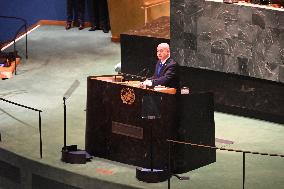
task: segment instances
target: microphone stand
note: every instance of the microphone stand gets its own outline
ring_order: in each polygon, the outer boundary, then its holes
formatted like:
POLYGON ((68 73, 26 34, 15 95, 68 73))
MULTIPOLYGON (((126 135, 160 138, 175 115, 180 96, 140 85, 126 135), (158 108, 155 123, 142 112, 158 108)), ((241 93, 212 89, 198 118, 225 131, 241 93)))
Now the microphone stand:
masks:
POLYGON ((151 69, 147 68, 147 71, 145 75, 145 78, 149 78, 147 76, 150 70, 151 69))
POLYGON ((64 145, 63 150, 66 150, 66 97, 63 97, 64 112, 64 145))
POLYGON ((63 97, 64 113, 64 145, 62 148, 62 155, 61 159, 63 162, 75 164, 85 164, 88 158, 89 159, 90 159, 90 155, 85 152, 87 151, 77 149, 77 145, 73 145, 67 146, 66 143, 67 138, 66 133, 67 128, 66 119, 66 101, 71 95, 78 86, 79 86, 80 82, 77 80, 75 80, 71 86, 66 92, 63 97))
POLYGON ((143 80, 147 79, 145 78, 147 77, 144 77, 136 75, 125 73, 123 73, 121 72, 122 75, 127 77, 131 77, 132 79, 137 78, 143 80))

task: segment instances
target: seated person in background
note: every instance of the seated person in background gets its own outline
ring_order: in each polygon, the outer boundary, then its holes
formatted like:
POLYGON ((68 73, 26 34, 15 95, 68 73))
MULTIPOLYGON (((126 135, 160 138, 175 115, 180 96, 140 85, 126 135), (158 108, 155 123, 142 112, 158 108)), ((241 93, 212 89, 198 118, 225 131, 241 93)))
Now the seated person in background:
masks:
POLYGON ((170 56, 170 48, 168 44, 166 43, 162 43, 158 45, 157 50, 157 56, 159 60, 158 61, 155 68, 155 72, 153 76, 145 80, 142 84, 142 86, 157 86, 159 85, 174 88, 179 88, 178 69, 178 65, 170 56))

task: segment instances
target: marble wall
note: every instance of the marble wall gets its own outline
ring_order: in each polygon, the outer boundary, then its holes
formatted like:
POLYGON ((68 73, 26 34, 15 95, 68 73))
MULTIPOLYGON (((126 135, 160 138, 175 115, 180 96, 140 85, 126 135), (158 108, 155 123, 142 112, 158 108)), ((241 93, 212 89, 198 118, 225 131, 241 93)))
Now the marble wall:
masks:
POLYGON ((189 67, 200 68, 228 73, 233 73, 246 76, 284 83, 284 10, 273 10, 256 7, 201 0, 171 0, 171 49, 172 55, 180 65, 189 67))

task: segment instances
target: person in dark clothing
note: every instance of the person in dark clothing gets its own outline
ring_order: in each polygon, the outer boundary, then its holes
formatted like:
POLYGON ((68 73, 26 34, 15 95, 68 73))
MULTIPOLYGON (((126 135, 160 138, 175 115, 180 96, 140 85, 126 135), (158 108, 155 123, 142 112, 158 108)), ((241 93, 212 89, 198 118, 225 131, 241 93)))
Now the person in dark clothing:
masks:
POLYGON ((85 0, 67 0, 67 15, 66 30, 68 30, 72 27, 72 23, 73 21, 73 26, 75 26, 79 25, 79 28, 77 29, 81 30, 84 29, 84 20, 85 4, 85 0))
POLYGON ((94 31, 98 29, 102 29, 104 33, 108 33, 109 31, 109 18, 108 9, 107 0, 92 0, 92 7, 93 9, 92 14, 93 18, 92 23, 92 27, 88 30, 90 31, 94 31))
POLYGON ((157 50, 157 56, 159 60, 156 64, 155 71, 154 75, 143 82, 143 86, 158 86, 158 85, 175 88, 179 88, 178 69, 178 65, 170 56, 170 49, 168 44, 166 43, 162 43, 158 45, 157 50))

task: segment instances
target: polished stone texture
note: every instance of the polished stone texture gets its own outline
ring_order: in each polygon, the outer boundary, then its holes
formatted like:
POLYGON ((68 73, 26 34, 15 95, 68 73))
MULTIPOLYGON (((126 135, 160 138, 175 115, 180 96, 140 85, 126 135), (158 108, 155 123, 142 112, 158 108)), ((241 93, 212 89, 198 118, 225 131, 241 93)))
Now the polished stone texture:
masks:
MULTIPOLYGON (((180 82, 181 86, 188 86, 193 92, 199 92, 210 91, 214 93, 215 110, 225 112, 277 122, 284 123, 284 118, 283 83, 279 82, 256 78, 244 75, 249 73, 248 70, 250 68, 248 59, 239 57, 238 59, 240 70, 243 75, 223 72, 218 69, 226 66, 225 64, 215 65, 215 67, 218 71, 192 67, 184 65, 184 61, 196 62, 195 56, 197 51, 193 50, 197 48, 196 43, 196 39, 190 34, 185 34, 177 33, 174 31, 183 30, 183 18, 181 10, 176 13, 181 15, 171 18, 171 27, 173 31, 171 34, 171 40, 168 38, 169 32, 168 28, 169 18, 161 18, 146 26, 138 30, 133 30, 121 35, 121 50, 122 72, 147 77, 154 73, 154 66, 157 60, 156 53, 156 46, 162 42, 171 42, 172 51, 171 56, 181 65, 180 70, 180 82), (191 49, 183 49, 176 46, 179 44, 187 44, 191 49), (186 51, 186 56, 182 53, 186 51)), ((202 52, 205 54, 210 51, 217 53, 230 53, 223 49, 218 47, 218 42, 212 48, 204 44, 202 52)), ((279 65, 279 74, 283 81, 284 65, 279 65)), ((172 9, 182 9, 182 4, 174 4, 172 9)), ((194 26, 186 26, 186 31, 195 31, 194 26)), ((201 65, 210 64, 205 57, 201 65)), ((209 41, 205 34, 203 39, 209 41)))
MULTIPOLYGON (((192 143, 204 145, 214 146, 215 136, 215 131, 214 114, 213 116, 214 108, 214 99, 212 93, 192 93, 188 95, 180 95, 178 99, 178 111, 177 109, 179 120, 178 125, 177 136, 177 140, 182 141, 189 141, 192 143)), ((175 172, 180 173, 186 172, 206 165, 210 162, 216 162, 216 151, 208 148, 200 148, 195 146, 181 145, 174 145, 174 164, 175 172)))
POLYGON ((275 10, 246 6, 201 0, 171 0, 171 49, 173 57, 183 66, 199 68, 235 74, 268 80, 284 83, 283 77, 284 51, 284 11, 275 10))
POLYGON ((212 91, 214 94, 215 105, 216 110, 283 123, 284 107, 283 95, 284 87, 284 73, 283 69, 284 59, 284 11, 275 10, 218 2, 199 0, 173 0, 171 3, 171 47, 172 57, 182 66, 181 71, 181 84, 189 86, 194 91, 212 91))
POLYGON ((137 88, 130 87, 109 82, 101 81, 89 77, 88 80, 87 103, 87 110, 86 143, 86 150, 90 153, 96 156, 124 163, 150 168, 150 146, 153 145, 153 163, 156 168, 164 168, 168 162, 167 146, 166 139, 172 138, 174 134, 175 118, 175 96, 137 88), (162 118, 150 120, 142 119, 142 97, 145 95, 161 96, 163 100, 161 110, 162 118), (141 138, 114 133, 112 129, 113 127, 112 122, 127 124, 129 128, 141 128, 143 131, 143 137, 141 138), (128 88, 133 89, 135 95, 133 104, 125 104, 121 99, 121 90, 128 88), (153 144, 151 144, 151 126, 153 129, 153 144))
MULTIPOLYGON (((100 157, 124 163, 151 169, 151 146, 153 151, 152 161, 153 168, 165 169, 168 164, 168 146, 167 139, 186 141, 191 141, 195 143, 200 144, 215 146, 215 133, 213 96, 211 93, 205 94, 196 94, 176 96, 176 95, 162 93, 151 90, 144 89, 98 80, 88 76, 87 105, 86 130, 86 150, 91 154, 100 157), (154 119, 148 119, 142 118, 144 105, 142 100, 146 96, 162 98, 158 111, 161 116, 154 119), (128 104, 122 101, 121 96, 124 89, 133 90, 134 98, 133 104, 128 104), (116 127, 119 127, 120 132, 117 132, 116 127)), ((175 172, 185 172, 207 165, 216 161, 216 152, 205 149, 185 147, 184 145, 175 145, 174 150, 171 154, 173 161, 172 170, 175 172)))
POLYGON ((284 92, 282 83, 242 76, 234 74, 212 71, 204 69, 194 68, 183 66, 180 70, 180 76, 182 86, 188 86, 193 91, 210 91, 214 93, 215 110, 229 113, 261 119, 280 123, 284 123, 284 92))

